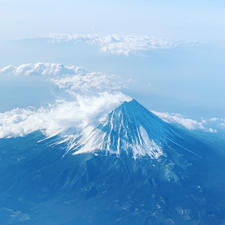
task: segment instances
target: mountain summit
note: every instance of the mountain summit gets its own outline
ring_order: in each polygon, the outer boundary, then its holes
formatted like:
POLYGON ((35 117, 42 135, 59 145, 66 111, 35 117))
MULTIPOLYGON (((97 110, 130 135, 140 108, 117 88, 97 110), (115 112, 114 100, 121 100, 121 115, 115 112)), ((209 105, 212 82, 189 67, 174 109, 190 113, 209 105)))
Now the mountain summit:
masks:
POLYGON ((134 157, 149 155, 152 158, 158 158, 162 154, 162 150, 160 146, 162 142, 164 142, 163 138, 165 138, 167 128, 167 124, 160 119, 152 113, 139 104, 135 99, 129 102, 125 102, 114 110, 105 118, 94 128, 90 127, 89 126, 85 128, 80 136, 74 140, 73 144, 71 147, 76 155, 77 154, 91 152, 103 151, 109 153, 114 153, 118 155, 123 151, 129 154, 131 153, 134 157))

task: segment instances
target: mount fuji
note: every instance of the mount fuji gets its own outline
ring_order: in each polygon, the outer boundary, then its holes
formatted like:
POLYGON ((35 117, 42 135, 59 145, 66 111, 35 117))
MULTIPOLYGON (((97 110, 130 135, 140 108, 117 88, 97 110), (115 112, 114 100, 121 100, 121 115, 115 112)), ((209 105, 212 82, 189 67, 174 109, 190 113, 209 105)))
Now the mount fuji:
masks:
POLYGON ((95 126, 91 125, 86 126, 82 131, 66 137, 62 135, 46 138, 39 130, 23 137, 0 139, 0 212, 1 224, 64 225, 164 225, 221 225, 225 223, 224 213, 225 209, 225 157, 223 153, 203 142, 188 131, 174 126, 165 122, 142 106, 135 100, 125 102, 103 118, 95 126))
POLYGON ((82 131, 80 135, 75 135, 75 138, 72 139, 68 150, 72 150, 74 155, 92 152, 104 152, 107 154, 115 154, 119 156, 122 151, 132 155, 134 158, 148 156, 152 159, 157 159, 164 154, 164 158, 167 153, 163 152, 163 146, 176 145, 180 147, 184 151, 188 151, 197 156, 197 153, 193 152, 180 144, 184 144, 182 136, 183 132, 179 131, 172 126, 160 119, 141 105, 135 100, 125 102, 114 110, 108 115, 94 128, 88 126, 82 131))

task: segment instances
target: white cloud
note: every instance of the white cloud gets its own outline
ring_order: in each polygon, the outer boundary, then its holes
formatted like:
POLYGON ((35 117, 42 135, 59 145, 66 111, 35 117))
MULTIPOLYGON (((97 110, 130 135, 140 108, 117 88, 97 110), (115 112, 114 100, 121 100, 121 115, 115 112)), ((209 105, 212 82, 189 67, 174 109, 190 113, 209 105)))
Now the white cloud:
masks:
MULTIPOLYGON (((26 80, 29 76, 29 80, 38 76, 41 80, 46 80, 57 87, 59 87, 61 91, 60 93, 54 93, 57 97, 54 104, 48 105, 47 107, 31 108, 18 108, 0 113, 0 138, 6 137, 23 136, 37 130, 41 130, 45 135, 50 136, 64 131, 70 128, 79 129, 87 125, 91 125, 99 120, 104 115, 109 112, 124 101, 128 101, 131 99, 119 91, 123 86, 123 85, 116 76, 106 75, 102 73, 88 72, 76 66, 65 66, 61 64, 49 63, 38 63, 34 64, 24 64, 17 66, 7 66, 1 69, 0 70, 0 76, 4 76, 4 74, 14 77, 16 75, 19 80, 21 76, 26 80), (70 99, 65 99, 64 93, 69 93, 70 99)), ((30 89, 28 86, 27 96, 29 96, 30 89)), ((37 81, 35 78, 33 82, 37 81)))
MULTIPOLYGON (((7 137, 22 136, 37 130, 41 130, 47 137, 67 130, 71 128, 78 130, 88 125, 91 126, 98 122, 101 118, 123 102, 131 100, 131 98, 119 92, 124 86, 123 82, 118 79, 118 77, 96 72, 88 72, 76 66, 65 66, 61 64, 49 63, 37 63, 35 64, 24 64, 17 66, 10 65, 0 69, 0 77, 7 73, 10 76, 15 76, 19 79, 21 75, 25 79, 39 76, 41 79, 46 80, 57 87, 65 93, 69 94, 70 98, 65 99, 65 95, 57 95, 56 93, 57 98, 54 103, 46 107, 32 108, 17 108, 4 112, 0 113, 0 138, 7 137)), ((191 130, 198 129, 204 130, 210 132, 216 132, 217 128, 212 125, 219 122, 221 129, 225 127, 225 119, 217 118, 212 118, 208 120, 204 120, 198 121, 184 117, 180 114, 176 114, 153 112, 167 122, 179 124, 186 128, 191 130)), ((27 97, 29 95, 30 89, 28 89, 27 97)))
POLYGON ((157 38, 147 35, 123 35, 113 34, 104 36, 87 34, 86 35, 78 34, 68 34, 64 33, 62 34, 51 34, 50 37, 51 41, 56 42, 69 42, 73 41, 76 42, 83 41, 83 42, 99 46, 102 52, 106 52, 117 55, 124 55, 128 56, 131 52, 138 51, 145 51, 153 49, 162 49, 174 47, 183 44, 196 44, 196 42, 187 42, 177 41, 165 40, 157 38))
POLYGON ((78 66, 64 66, 63 64, 51 63, 31 63, 27 64, 22 64, 18 66, 10 65, 0 68, 0 77, 5 75, 10 76, 27 76, 31 77, 35 76, 35 77, 39 76, 43 80, 47 80, 51 82, 60 88, 71 91, 80 91, 91 92, 120 90, 122 88, 126 88, 129 81, 123 81, 119 79, 116 75, 107 75, 103 73, 99 72, 89 72, 82 68, 78 66))
POLYGON ((28 64, 22 64, 18 66, 10 65, 4 67, 0 69, 0 75, 3 74, 7 74, 28 76, 35 75, 40 76, 38 75, 53 76, 58 76, 76 74, 85 74, 86 72, 85 70, 77 66, 64 66, 63 64, 51 63, 30 63, 28 64))
POLYGON ((219 129, 224 131, 225 125, 225 118, 215 117, 213 117, 211 118, 205 121, 207 122, 205 122, 209 127, 209 125, 215 127, 215 129, 219 129))
POLYGON ((48 107, 44 108, 42 107, 36 110, 31 108, 26 109, 22 109, 18 108, 0 114, 0 138, 7 137, 23 136, 30 133, 35 131, 40 130, 47 136, 51 136, 65 131, 70 128, 79 129, 83 128, 88 125, 92 125, 97 122, 107 113, 125 101, 129 101, 130 98, 121 93, 110 93, 104 92, 98 94, 94 96, 83 96, 77 95, 75 101, 64 101, 62 100, 53 105, 49 105, 48 107))
MULTIPOLYGON (((201 119, 201 121, 198 121, 190 118, 186 118, 181 115, 182 114, 175 113, 161 112, 151 111, 155 114, 165 121, 165 122, 177 124, 182 126, 187 129, 192 130, 200 129, 201 130, 207 131, 213 133, 217 132, 218 125, 217 127, 214 126, 216 125, 209 122, 214 122, 218 120, 223 121, 223 119, 219 118, 218 117, 215 121, 215 118, 208 119, 210 120, 201 119), (210 127, 211 124, 214 127, 210 127)), ((223 123, 219 123, 218 124, 221 128, 222 124, 223 123)))
POLYGON ((70 94, 76 93, 79 91, 87 93, 95 93, 101 91, 117 91, 123 88, 127 87, 128 82, 123 82, 118 79, 119 78, 114 75, 106 75, 102 73, 96 73, 92 72, 94 73, 87 73, 84 75, 79 75, 67 76, 62 78, 52 79, 52 83, 53 82, 60 88, 67 90, 70 94))

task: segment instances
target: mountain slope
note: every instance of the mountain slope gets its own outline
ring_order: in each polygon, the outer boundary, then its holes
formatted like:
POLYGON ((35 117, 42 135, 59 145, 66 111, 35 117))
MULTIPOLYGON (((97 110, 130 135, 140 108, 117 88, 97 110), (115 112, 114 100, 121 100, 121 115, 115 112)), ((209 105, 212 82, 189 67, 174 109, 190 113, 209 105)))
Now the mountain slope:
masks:
POLYGON ((95 127, 88 127, 79 135, 71 140, 68 147, 66 142, 57 145, 59 137, 53 137, 40 142, 44 137, 39 131, 23 137, 7 139, 0 139, 0 216, 2 224, 85 225, 172 225, 220 225, 224 224, 225 197, 225 174, 224 157, 215 149, 209 147, 184 131, 176 128, 164 122, 134 100, 124 103, 113 111, 95 127))

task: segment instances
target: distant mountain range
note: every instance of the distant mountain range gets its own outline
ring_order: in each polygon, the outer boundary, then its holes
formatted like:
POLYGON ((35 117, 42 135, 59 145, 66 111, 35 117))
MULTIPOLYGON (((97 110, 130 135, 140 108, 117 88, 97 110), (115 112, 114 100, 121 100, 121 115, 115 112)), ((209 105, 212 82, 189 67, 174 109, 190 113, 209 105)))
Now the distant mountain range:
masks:
POLYGON ((0 225, 22 224, 27 225, 171 225, 225 225, 225 158, 224 154, 186 131, 165 122, 142 106, 136 100, 124 103, 114 110, 95 126, 87 126, 82 132, 72 135, 67 141, 63 141, 61 136, 56 136, 46 139, 40 131, 21 137, 5 139, 0 139, 0 225))

